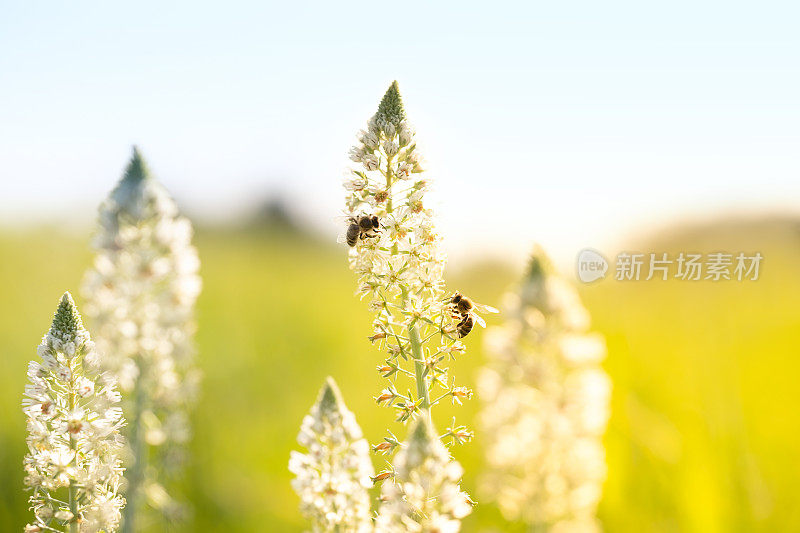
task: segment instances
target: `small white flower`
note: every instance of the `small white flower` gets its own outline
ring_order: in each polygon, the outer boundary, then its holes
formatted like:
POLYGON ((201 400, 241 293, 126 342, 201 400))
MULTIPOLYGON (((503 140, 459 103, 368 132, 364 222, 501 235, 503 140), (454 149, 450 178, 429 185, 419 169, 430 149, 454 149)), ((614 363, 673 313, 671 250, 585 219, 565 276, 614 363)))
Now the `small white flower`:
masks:
POLYGON ((71 372, 69 368, 65 366, 61 366, 55 372, 56 376, 60 381, 65 382, 69 382, 71 378, 71 372))
POLYGON ((349 155, 350 159, 354 162, 361 162, 364 155, 364 150, 360 147, 354 147, 350 150, 349 155))
POLYGON ((367 121, 368 130, 374 134, 377 135, 379 134, 380 127, 378 123, 377 116, 373 116, 367 121))
POLYGON ((59 365, 57 358, 53 354, 48 352, 42 356, 43 362, 44 367, 51 371, 56 370, 59 365))
POLYGON ((86 398, 94 393, 94 382, 91 380, 81 375, 76 381, 76 388, 78 395, 82 398, 86 398))
POLYGON ((59 510, 53 515, 56 520, 64 521, 68 521, 72 519, 74 515, 68 510, 59 510))
POLYGON ((63 350, 65 354, 68 358, 74 357, 76 352, 75 342, 70 341, 63 344, 63 350))
POLYGON ((396 175, 401 179, 408 179, 410 176, 413 169, 412 165, 405 161, 401 161, 398 165, 396 171, 396 175))
POLYGON ((76 435, 86 428, 84 419, 86 412, 81 408, 77 408, 65 413, 65 414, 60 425, 60 432, 76 435))
POLYGON ((399 147, 397 143, 391 140, 384 141, 384 150, 387 156, 391 157, 398 153, 399 147))
POLYGON ((406 122, 401 122, 399 132, 399 137, 400 145, 403 146, 410 144, 413 139, 414 134, 412 129, 410 127, 406 122))
POLYGON ((84 512, 85 521, 81 526, 81 531, 85 533, 96 533, 103 530, 110 531, 116 530, 119 525, 121 518, 121 509, 123 502, 119 496, 116 496, 111 493, 98 494, 91 504, 84 512))
POLYGON ((362 162, 364 166, 367 171, 372 171, 377 170, 379 163, 378 158, 373 154, 365 154, 362 158, 362 162))
POLYGON ((34 361, 29 362, 28 374, 29 378, 41 378, 47 375, 47 370, 42 367, 42 365, 34 361))
POLYGON ((379 140, 376 134, 371 131, 366 132, 362 131, 361 133, 360 140, 364 145, 371 149, 375 149, 378 146, 379 140))
POLYGON ((48 333, 46 336, 47 342, 50 346, 52 351, 61 351, 63 344, 61 339, 53 336, 52 334, 48 333))
POLYGON ((351 178, 344 181, 343 184, 346 190, 351 191, 359 191, 363 190, 366 186, 366 180, 357 176, 351 178))
POLYGON ((34 377, 31 384, 25 386, 25 396, 36 401, 43 401, 49 399, 47 382, 37 377, 34 377))

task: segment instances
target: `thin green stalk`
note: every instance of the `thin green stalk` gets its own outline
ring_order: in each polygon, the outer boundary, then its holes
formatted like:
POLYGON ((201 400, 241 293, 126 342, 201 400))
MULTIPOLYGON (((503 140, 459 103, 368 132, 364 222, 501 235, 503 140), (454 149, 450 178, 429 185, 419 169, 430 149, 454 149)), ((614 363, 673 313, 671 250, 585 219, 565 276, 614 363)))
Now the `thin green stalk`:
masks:
POLYGON ((387 204, 387 213, 391 213, 393 208, 392 202, 392 198, 391 189, 393 183, 392 176, 392 172, 391 165, 392 157, 387 155, 387 164, 386 162, 387 169, 385 174, 386 180, 386 189, 388 193, 387 204))
POLYGON ((122 526, 123 533, 136 533, 136 517, 139 510, 139 496, 146 466, 147 458, 147 451, 142 424, 142 413, 145 403, 145 396, 140 375, 136 382, 134 395, 136 399, 131 426, 130 442, 133 458, 133 464, 129 471, 129 484, 126 494, 126 504, 122 526))
MULTIPOLYGON (((68 490, 68 495, 69 507, 73 517, 69 524, 69 533, 78 533, 78 509, 77 484, 75 480, 71 478, 68 490)), ((71 413, 75 408, 76 398, 74 382, 74 377, 73 360, 69 360, 70 377, 69 408, 71 413)), ((72 461, 75 466, 77 466, 77 443, 74 434, 70 434, 70 448, 74 454, 72 461)))
MULTIPOLYGON (((414 373, 416 384, 418 398, 422 399, 421 407, 427 411, 429 419, 431 418, 430 410, 431 406, 428 385, 424 374, 425 370, 424 359, 422 347, 422 343, 416 323, 409 325, 409 336, 414 362, 414 373)), ((393 157, 388 155, 386 163, 386 172, 385 174, 387 191, 390 191, 393 184, 392 161, 393 157)), ((390 193, 387 200, 387 212, 391 213, 393 209, 392 198, 392 194, 390 193)), ((404 287, 402 290, 402 296, 404 304, 408 296, 404 287)), ((393 255, 397 253, 397 244, 395 243, 392 248, 393 255)))
POLYGON ((421 341, 417 325, 413 323, 409 328, 411 348, 414 360, 417 391, 418 398, 422 399, 421 407, 429 412, 429 417, 431 406, 427 381, 424 374, 425 368, 421 341))

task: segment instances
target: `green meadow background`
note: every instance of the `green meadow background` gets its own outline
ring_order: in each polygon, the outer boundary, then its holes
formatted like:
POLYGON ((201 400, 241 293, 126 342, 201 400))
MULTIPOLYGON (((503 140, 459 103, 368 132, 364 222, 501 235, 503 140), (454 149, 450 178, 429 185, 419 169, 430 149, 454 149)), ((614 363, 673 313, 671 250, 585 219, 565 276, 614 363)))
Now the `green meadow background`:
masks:
MULTIPOLYGON (((605 365, 613 380, 612 416, 606 438, 609 472, 599 513, 607 531, 666 532, 799 531, 798 480, 800 476, 800 304, 800 224, 792 219, 730 220, 699 226, 679 226, 625 245, 625 249, 652 252, 762 252, 762 278, 755 282, 617 282, 609 279, 579 288, 598 331, 606 336, 609 352, 605 365)), ((344 249, 313 237, 254 229, 199 229, 195 240, 201 256, 204 288, 198 304, 198 361, 205 374, 202 398, 195 413, 192 461, 183 485, 196 513, 184 531, 300 531, 304 528, 286 466, 298 427, 326 375, 334 376, 371 443, 379 441, 387 427, 402 435, 390 411, 376 406, 370 398, 384 385, 375 368, 382 356, 365 338, 370 332, 370 314, 354 294, 355 280, 346 265, 344 249)), ((20 405, 27 366, 64 289, 72 290, 80 307, 79 283, 91 259, 87 232, 67 235, 53 229, 2 231, 0 239, 0 531, 19 531, 30 517, 22 484, 25 427, 20 405)), ((496 307, 504 290, 512 286, 522 266, 488 261, 449 267, 448 285, 496 307)), ((482 502, 464 525, 464 531, 524 531, 520 524, 506 524, 492 504, 482 502)), ((479 497, 476 475, 482 469, 480 431, 472 444, 453 451, 466 468, 465 489, 479 497)), ((481 331, 467 337, 468 354, 455 364, 455 375, 471 385, 483 360, 481 331)), ((453 412, 467 424, 474 418, 479 399, 453 412)), ((449 422, 449 410, 434 415, 440 427, 449 422)))

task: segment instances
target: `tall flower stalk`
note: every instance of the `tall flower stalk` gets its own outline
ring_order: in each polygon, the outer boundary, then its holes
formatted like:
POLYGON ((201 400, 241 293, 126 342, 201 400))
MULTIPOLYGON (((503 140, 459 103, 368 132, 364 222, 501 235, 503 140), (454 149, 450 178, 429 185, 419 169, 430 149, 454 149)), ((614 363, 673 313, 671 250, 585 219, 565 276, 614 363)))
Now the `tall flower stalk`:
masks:
POLYGON ((142 528, 141 515, 147 515, 147 521, 158 520, 158 514, 170 521, 180 518, 186 509, 176 498, 169 481, 179 474, 185 459, 184 446, 190 436, 188 412, 196 397, 199 374, 194 365, 193 333, 193 308, 200 289, 198 256, 191 244, 192 229, 190 222, 179 214, 176 205, 162 185, 151 176, 138 150, 134 148, 132 158, 122 179, 100 208, 99 229, 94 244, 96 255, 94 266, 87 273, 83 290, 88 301, 87 315, 96 330, 98 347, 109 356, 103 359, 104 368, 118 376, 125 400, 123 407, 130 424, 127 433, 129 443, 127 500, 122 530, 132 533, 142 528))
POLYGON ((38 347, 39 360, 30 362, 28 372, 30 384, 25 387, 23 410, 27 417, 29 451, 24 460, 25 484, 32 493, 29 500, 36 519, 25 527, 26 533, 46 531, 81 532, 115 531, 119 523, 124 500, 118 493, 123 471, 119 455, 124 444, 119 430, 125 422, 119 404, 120 398, 113 376, 100 371, 99 357, 70 294, 65 292, 58 306, 50 329, 38 347))
POLYGON ((505 298, 505 325, 489 329, 486 336, 486 346, 489 362, 479 378, 479 388, 484 405, 480 418, 486 441, 488 472, 482 480, 486 498, 496 500, 506 519, 525 521, 535 531, 591 532, 600 529, 594 514, 601 495, 606 468, 602 440, 609 414, 610 380, 599 364, 606 354, 602 337, 588 332, 589 316, 572 287, 556 275, 543 251, 537 247, 519 289, 505 298))
POLYGON ((334 381, 329 377, 321 390, 317 401, 303 421, 297 439, 299 444, 308 450, 306 454, 292 450, 289 465, 289 470, 297 476, 291 484, 301 499, 301 511, 310 520, 314 533, 361 533, 371 531, 370 502, 368 488, 372 485, 371 478, 373 469, 369 456, 369 446, 352 412, 348 410, 334 381))
MULTIPOLYGON (((439 402, 448 401, 459 404, 472 396, 472 391, 455 383, 446 366, 465 351, 458 329, 451 297, 446 294, 444 284, 445 255, 440 248, 441 239, 435 227, 431 210, 425 206, 425 196, 430 182, 425 178, 413 131, 408 123, 397 84, 393 82, 385 94, 376 113, 359 136, 359 143, 350 151, 350 158, 356 164, 345 183, 347 194, 345 211, 350 224, 346 241, 350 245, 349 264, 358 276, 358 292, 375 313, 371 341, 384 350, 384 360, 377 370, 389 383, 374 399, 380 404, 392 407, 396 412, 396 420, 402 422, 422 418, 427 419, 422 428, 432 437, 431 411, 439 402)), ((472 438, 472 432, 454 422, 441 437, 448 444, 467 442, 472 438)), ((401 444, 391 432, 384 441, 374 446, 375 451, 387 455, 393 453, 401 444)), ((395 475, 396 465, 375 476, 379 480, 385 480, 395 475)), ((410 487, 412 479, 395 487, 401 492, 410 487)), ((441 456, 440 467, 447 462, 441 456)))
POLYGON ((363 234, 350 249, 349 264, 359 277, 358 293, 369 300, 370 309, 375 312, 374 333, 369 339, 385 351, 385 361, 377 370, 391 383, 375 398, 378 403, 395 407, 398 421, 405 421, 447 399, 457 402, 472 395, 471 391, 455 385, 445 365, 465 351, 464 344, 459 340, 449 301, 445 294, 443 277, 446 258, 440 247, 440 237, 434 225, 431 210, 425 207, 424 197, 430 183, 424 178, 413 132, 408 125, 396 81, 384 95, 377 112, 359 136, 360 142, 350 151, 351 159, 359 165, 344 184, 347 190, 346 211, 350 219, 357 220, 364 216, 376 216, 380 223, 377 232, 363 234), (414 391, 406 394, 396 387, 398 377, 410 380, 414 391))

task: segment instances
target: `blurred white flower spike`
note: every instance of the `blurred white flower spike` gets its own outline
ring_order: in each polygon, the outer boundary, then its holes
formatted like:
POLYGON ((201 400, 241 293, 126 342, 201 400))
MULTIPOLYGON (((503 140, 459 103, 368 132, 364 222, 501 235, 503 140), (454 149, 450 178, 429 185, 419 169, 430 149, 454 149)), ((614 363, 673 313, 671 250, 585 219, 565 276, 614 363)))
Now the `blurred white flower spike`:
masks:
POLYGON ((124 443, 119 431, 124 423, 114 376, 100 371, 98 355, 70 294, 65 292, 58 306, 50 329, 38 347, 39 360, 30 362, 28 372, 30 384, 25 387, 23 410, 27 418, 29 452, 24 459, 25 485, 31 491, 30 502, 36 519, 24 528, 29 533, 44 531, 78 533, 112 532, 117 530, 125 500, 118 494, 123 472, 120 456, 124 443))
POLYGON ((487 330, 486 349, 489 362, 479 377, 479 388, 484 405, 479 418, 486 440, 486 460, 490 470, 483 477, 484 497, 496 501, 506 519, 524 521, 536 531, 593 532, 600 530, 595 514, 601 494, 606 468, 602 438, 608 421, 611 381, 599 364, 605 356, 605 345, 601 336, 588 332, 589 318, 574 289, 555 273, 543 251, 536 248, 527 273, 517 292, 508 295, 504 306, 506 324, 487 330))
POLYGON ((297 440, 309 453, 291 452, 289 470, 296 476, 292 483, 294 489, 301 498, 301 511, 311 523, 313 533, 337 532, 344 533, 359 533, 373 531, 368 490, 372 485, 373 468, 369 457, 369 445, 364 438, 353 413, 348 410, 334 381, 329 377, 321 390, 317 401, 303 421, 297 440))
POLYGON ((381 533, 411 533, 460 532, 461 520, 471 512, 473 503, 469 496, 461 491, 460 483, 463 471, 459 463, 452 459, 447 449, 441 442, 428 417, 419 417, 410 427, 409 437, 395 457, 392 476, 383 482, 381 498, 382 502, 376 520, 375 531, 381 533))
POLYGON ((122 530, 129 533, 141 529, 140 514, 148 515, 144 522, 152 522, 162 516, 167 523, 181 519, 189 509, 174 496, 170 481, 180 475, 185 458, 184 447, 190 436, 188 412, 196 397, 200 375, 194 364, 194 336, 193 308, 201 287, 198 254, 191 244, 192 230, 190 222, 179 214, 175 203, 161 184, 151 176, 139 151, 134 147, 132 158, 122 179, 99 209, 99 228, 94 244, 96 255, 93 267, 87 272, 83 289, 87 300, 87 317, 95 329, 98 346, 106 356, 102 360, 103 368, 117 376, 125 399, 123 407, 129 425, 126 430, 130 446, 126 459, 128 470, 127 505, 122 530))

